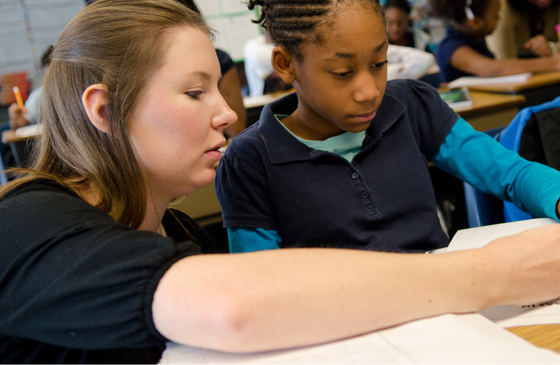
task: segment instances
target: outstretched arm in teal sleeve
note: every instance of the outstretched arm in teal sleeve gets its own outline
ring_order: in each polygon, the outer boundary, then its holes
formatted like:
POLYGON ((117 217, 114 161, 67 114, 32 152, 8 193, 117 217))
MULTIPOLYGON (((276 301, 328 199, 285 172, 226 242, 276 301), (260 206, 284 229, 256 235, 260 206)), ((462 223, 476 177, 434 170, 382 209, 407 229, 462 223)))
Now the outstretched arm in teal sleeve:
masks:
POLYGON ((523 159, 515 152, 506 149, 492 138, 484 133, 476 132, 464 119, 460 118, 449 133, 432 162, 438 167, 483 191, 494 195, 503 200, 511 201, 519 208, 537 217, 549 217, 560 221, 560 210, 559 206, 560 192, 560 172, 550 167, 523 159))
POLYGON ((273 230, 268 230, 260 228, 250 228, 228 227, 228 238, 231 253, 249 252, 274 249, 279 249, 281 245, 282 241, 277 231, 273 230))

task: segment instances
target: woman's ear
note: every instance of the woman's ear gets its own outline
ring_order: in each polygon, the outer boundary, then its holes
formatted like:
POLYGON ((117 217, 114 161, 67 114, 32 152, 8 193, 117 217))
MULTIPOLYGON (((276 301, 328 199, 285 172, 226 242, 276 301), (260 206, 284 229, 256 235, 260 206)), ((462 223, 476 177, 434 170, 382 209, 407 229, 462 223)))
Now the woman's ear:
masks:
POLYGON ((111 129, 108 122, 106 114, 106 107, 108 104, 108 89, 106 85, 100 84, 95 84, 88 87, 84 92, 82 96, 82 102, 91 123, 101 132, 112 135, 111 129))
POLYGON ((272 52, 272 65, 275 72, 286 84, 291 84, 296 78, 295 69, 294 65, 295 61, 293 57, 283 48, 277 45, 272 52))

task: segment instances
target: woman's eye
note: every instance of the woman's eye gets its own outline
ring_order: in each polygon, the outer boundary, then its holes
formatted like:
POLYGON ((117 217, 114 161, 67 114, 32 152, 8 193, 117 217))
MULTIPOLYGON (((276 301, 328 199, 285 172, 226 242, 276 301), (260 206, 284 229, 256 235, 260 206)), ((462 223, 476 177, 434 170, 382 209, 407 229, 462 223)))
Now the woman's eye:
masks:
POLYGON ((371 66, 373 69, 377 69, 381 68, 390 61, 386 60, 385 61, 378 63, 376 63, 371 66))
POLYGON ((185 93, 192 98, 194 99, 198 99, 203 92, 201 91, 193 91, 185 93))

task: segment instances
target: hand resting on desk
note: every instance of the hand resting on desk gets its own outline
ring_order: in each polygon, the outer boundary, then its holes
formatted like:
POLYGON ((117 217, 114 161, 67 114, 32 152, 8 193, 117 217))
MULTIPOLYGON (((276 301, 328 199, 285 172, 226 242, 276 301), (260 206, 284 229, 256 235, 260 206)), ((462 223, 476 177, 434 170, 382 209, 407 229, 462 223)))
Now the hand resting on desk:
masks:
POLYGON ((381 253, 338 249, 288 249, 229 255, 210 255, 189 257, 175 263, 162 278, 156 291, 152 308, 155 325, 162 334, 172 341, 193 346, 233 352, 254 352, 320 343, 368 332, 413 320, 449 312, 460 313, 477 311, 497 305, 535 303, 560 297, 560 224, 530 230, 514 236, 501 238, 482 248, 438 255, 381 253))

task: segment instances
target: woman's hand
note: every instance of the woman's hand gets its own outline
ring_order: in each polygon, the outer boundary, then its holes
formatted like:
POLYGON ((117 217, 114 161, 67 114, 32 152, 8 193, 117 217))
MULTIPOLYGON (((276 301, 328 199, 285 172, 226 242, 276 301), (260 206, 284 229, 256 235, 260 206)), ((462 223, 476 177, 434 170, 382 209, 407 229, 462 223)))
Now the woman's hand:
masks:
POLYGON ((549 41, 542 35, 537 35, 525 43, 524 48, 532 51, 536 55, 542 57, 549 57, 553 55, 553 52, 549 44, 549 41))

